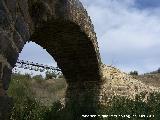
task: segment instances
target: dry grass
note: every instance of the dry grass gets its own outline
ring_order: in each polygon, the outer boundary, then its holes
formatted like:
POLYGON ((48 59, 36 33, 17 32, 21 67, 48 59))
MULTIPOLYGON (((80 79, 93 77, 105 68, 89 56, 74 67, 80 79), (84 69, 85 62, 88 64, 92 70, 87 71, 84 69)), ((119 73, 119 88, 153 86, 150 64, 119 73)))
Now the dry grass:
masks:
POLYGON ((155 86, 156 87, 160 87, 160 73, 154 73, 150 74, 147 74, 135 76, 135 78, 139 80, 148 85, 155 86))
POLYGON ((23 97, 24 94, 31 96, 35 99, 41 102, 42 104, 43 105, 48 106, 52 105, 52 103, 64 98, 65 97, 65 93, 67 86, 66 82, 64 78, 50 79, 47 80, 43 79, 34 79, 34 77, 32 78, 26 75, 21 75, 17 74, 19 75, 12 75, 12 78, 9 90, 8 89, 8 94, 12 97, 16 99, 19 98, 23 97))
MULTIPOLYGON (((12 76, 12 80, 9 91, 9 95, 13 97, 15 101, 15 105, 12 113, 11 120, 65 120, 71 120, 75 119, 77 120, 79 119, 76 114, 72 114, 76 111, 77 113, 81 113, 81 109, 79 109, 77 105, 77 107, 75 107, 75 103, 67 108, 60 110, 62 108, 61 104, 57 103, 51 105, 51 103, 57 101, 61 98, 63 98, 65 94, 64 94, 66 87, 66 83, 64 79, 55 79, 51 80, 37 79, 33 79, 28 76, 18 75, 16 76, 12 76)), ((147 98, 147 102, 142 101, 144 98, 146 93, 141 93, 140 95, 136 95, 135 100, 126 98, 127 97, 118 96, 112 97, 108 103, 108 104, 97 109, 98 114, 105 114, 110 115, 114 114, 129 115, 142 115, 140 114, 149 115, 155 115, 155 117, 150 119, 151 120, 160 120, 160 94, 158 93, 150 93, 147 98)), ((132 79, 132 77, 120 72, 120 71, 116 69, 108 68, 111 70, 105 71, 105 76, 106 80, 110 80, 111 86, 111 87, 110 91, 114 92, 114 86, 119 85, 118 83, 121 83, 121 86, 116 87, 117 91, 121 91, 122 92, 126 91, 126 86, 128 85, 131 87, 135 85, 130 85, 131 81, 136 84, 140 83, 135 79, 132 79), (122 77, 124 79, 119 79, 119 77, 121 78, 122 77)), ((133 91, 130 87, 128 92, 126 93, 131 94, 129 91, 132 91, 133 91)), ((142 118, 135 118, 133 117, 134 120, 139 120, 142 118)), ((107 88, 106 87, 104 83, 104 88, 107 88)), ((110 120, 110 118, 109 118, 105 120, 110 120)), ((139 86, 142 87, 142 84, 139 86)), ((119 119, 123 119, 121 118, 116 118, 119 119)), ((105 96, 103 97, 107 97, 109 96, 105 96)), ((151 78, 155 77, 152 76, 151 78)))
MULTIPOLYGON (((147 92, 147 93, 160 91, 160 89, 157 87, 152 86, 154 85, 148 84, 148 85, 142 81, 138 78, 135 78, 135 77, 128 74, 114 67, 110 66, 103 65, 103 72, 104 82, 103 87, 101 91, 101 94, 108 97, 109 98, 113 97, 118 95, 128 97, 134 99, 136 95, 141 93, 142 92, 147 92)), ((149 81, 148 77, 145 78, 146 82, 149 81)), ((102 99, 103 102, 107 101, 104 99, 102 99)), ((160 76, 157 76, 157 79, 160 78, 160 76)), ((155 83, 156 85, 156 82, 155 83)))
POLYGON ((41 103, 47 106, 53 105, 52 104, 52 103, 57 101, 65 97, 65 93, 67 85, 65 79, 58 79, 40 80, 42 81, 38 80, 38 81, 33 79, 31 83, 31 88, 34 94, 35 97, 36 95, 36 99, 40 100, 41 103))

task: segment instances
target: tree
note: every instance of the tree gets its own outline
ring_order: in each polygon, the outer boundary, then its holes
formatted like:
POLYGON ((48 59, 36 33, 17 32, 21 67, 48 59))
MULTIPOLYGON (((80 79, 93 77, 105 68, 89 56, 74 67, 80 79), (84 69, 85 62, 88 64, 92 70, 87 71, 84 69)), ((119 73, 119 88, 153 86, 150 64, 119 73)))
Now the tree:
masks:
POLYGON ((57 78, 57 74, 53 72, 52 73, 47 71, 46 74, 46 79, 52 79, 55 78, 53 79, 57 78))
POLYGON ((32 77, 33 79, 38 80, 43 80, 43 79, 42 75, 36 75, 32 77))
POLYGON ((138 71, 132 71, 131 70, 130 75, 138 75, 138 71))
POLYGON ((160 68, 158 68, 157 72, 160 73, 160 68))
POLYGON ((59 76, 58 74, 58 78, 64 78, 63 74, 60 74, 59 76))

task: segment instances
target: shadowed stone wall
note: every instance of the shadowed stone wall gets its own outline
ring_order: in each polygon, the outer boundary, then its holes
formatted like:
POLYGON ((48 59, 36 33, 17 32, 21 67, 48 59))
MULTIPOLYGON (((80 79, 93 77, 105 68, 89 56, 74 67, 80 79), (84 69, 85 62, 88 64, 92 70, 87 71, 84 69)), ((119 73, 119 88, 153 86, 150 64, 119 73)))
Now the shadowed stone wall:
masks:
MULTIPOLYGON (((62 71, 67 81, 68 85, 68 89, 66 93, 66 104, 70 103, 74 98, 76 98, 74 102, 81 105, 82 109, 84 108, 85 98, 90 98, 91 106, 97 105, 98 96, 99 92, 98 90, 100 86, 101 81, 101 77, 100 68, 101 62, 97 40, 91 20, 83 6, 78 0, 0 0, 0 96, 6 96, 5 92, 8 88, 12 69, 14 67, 20 53, 23 47, 27 41, 31 41, 35 42, 47 50, 50 55, 53 56, 59 67, 62 71), (89 91, 88 95, 86 93, 89 91)), ((0 113, 4 110, 0 109, 0 113)), ((0 102, 0 106, 2 106, 0 102)))

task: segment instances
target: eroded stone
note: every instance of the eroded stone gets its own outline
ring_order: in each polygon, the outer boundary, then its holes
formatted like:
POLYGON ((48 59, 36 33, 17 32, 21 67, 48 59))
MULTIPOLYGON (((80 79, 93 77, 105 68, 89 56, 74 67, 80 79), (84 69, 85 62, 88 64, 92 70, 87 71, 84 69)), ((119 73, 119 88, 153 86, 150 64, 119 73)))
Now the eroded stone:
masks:
POLYGON ((5 66, 3 69, 3 73, 2 78, 3 88, 4 90, 8 90, 9 85, 11 78, 11 74, 12 72, 10 68, 7 67, 9 66, 5 66))
POLYGON ((12 107, 13 107, 13 102, 12 98, 11 98, 7 96, 0 96, 0 120, 9 120, 12 107))

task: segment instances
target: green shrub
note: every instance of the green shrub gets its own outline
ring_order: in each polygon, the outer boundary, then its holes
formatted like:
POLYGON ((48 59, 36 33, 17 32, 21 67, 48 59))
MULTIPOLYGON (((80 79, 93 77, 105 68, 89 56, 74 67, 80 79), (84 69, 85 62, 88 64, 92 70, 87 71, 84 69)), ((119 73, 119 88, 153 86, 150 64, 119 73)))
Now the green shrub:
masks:
POLYGON ((14 101, 14 106, 11 115, 10 119, 13 120, 41 120, 42 118, 43 112, 45 109, 45 107, 42 107, 38 101, 34 99, 34 95, 33 92, 30 87, 31 85, 31 80, 29 76, 27 75, 21 75, 16 74, 12 75, 12 78, 8 92, 9 96, 13 96, 12 97, 14 101))
POLYGON ((42 80, 44 80, 42 76, 43 75, 36 75, 32 77, 33 78, 31 79, 36 81, 36 83, 41 84, 43 84, 44 81, 42 80))
POLYGON ((60 74, 59 76, 58 74, 58 78, 64 78, 63 74, 60 74))
POLYGON ((31 96, 32 94, 32 92, 30 88, 31 82, 30 84, 31 78, 29 75, 25 75, 13 74, 11 80, 10 86, 8 92, 9 96, 12 96, 16 101, 22 98, 24 98, 28 96, 31 96))
MULTIPOLYGON (((142 93, 139 95, 137 95, 135 100, 133 100, 123 97, 115 97, 111 100, 107 106, 102 106, 99 112, 99 114, 112 115, 131 115, 131 120, 160 120, 160 113, 159 115, 160 109, 160 93, 150 93, 150 94, 147 99, 147 102, 143 102, 144 94, 146 94, 147 93, 142 93), (140 118, 139 115, 154 115, 154 117, 148 118, 140 118), (132 115, 137 115, 133 117, 132 115)), ((124 118, 120 117, 117 118, 113 117, 109 117, 111 118, 107 118, 104 120, 117 120, 121 119, 128 120, 128 118, 124 118)))
POLYGON ((13 120, 43 120, 43 112, 45 112, 46 108, 47 107, 41 106, 40 107, 40 103, 34 99, 32 98, 26 97, 28 98, 26 98, 22 100, 21 98, 21 102, 19 102, 15 101, 15 102, 12 112, 10 119, 13 120))
POLYGON ((54 73, 46 72, 46 79, 55 79, 57 77, 56 73, 54 73))
POLYGON ((130 75, 136 75, 137 76, 138 75, 138 71, 132 71, 131 70, 130 75))
POLYGON ((32 79, 39 80, 43 80, 43 79, 42 75, 36 75, 32 77, 32 79))
MULTIPOLYGON (((72 104, 72 102, 63 108, 63 106, 59 103, 61 102, 56 102, 51 106, 44 106, 36 99, 34 98, 36 97, 30 87, 31 85, 31 80, 29 76, 23 75, 13 74, 11 82, 10 87, 8 91, 8 94, 13 97, 14 101, 14 107, 12 111, 11 118, 11 120, 83 120, 83 119, 80 115, 85 111, 89 112, 93 111, 97 111, 97 114, 102 115, 131 115, 131 120, 160 120, 160 93, 154 92, 156 93, 150 93, 147 98, 147 102, 142 101, 145 97, 146 93, 142 93, 136 96, 135 100, 130 99, 125 97, 116 96, 111 99, 110 100, 107 105, 108 106, 100 106, 99 108, 91 109, 80 109, 79 104, 75 102, 77 98, 74 99, 72 104), (154 117, 152 118, 140 118, 139 115, 154 115, 154 117), (132 117, 132 115, 137 115, 136 117, 132 117)), ((50 91, 55 91, 60 90, 65 87, 64 86, 64 81, 66 81, 62 79, 62 81, 58 80, 55 83, 50 89, 53 89, 50 91), (54 89, 56 85, 61 87, 57 87, 59 88, 54 89)), ((108 118, 104 118, 102 119, 105 120, 128 120, 128 118, 124 118, 120 117, 116 118, 114 117, 110 117, 108 118)), ((98 117, 95 119, 101 119, 103 118, 98 117)), ((91 103, 86 103, 86 105, 90 104, 91 103)), ((89 118, 87 118, 91 120, 93 119, 89 118)))

